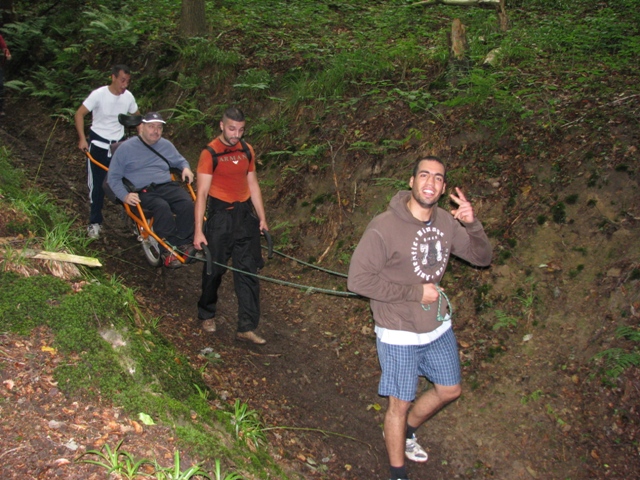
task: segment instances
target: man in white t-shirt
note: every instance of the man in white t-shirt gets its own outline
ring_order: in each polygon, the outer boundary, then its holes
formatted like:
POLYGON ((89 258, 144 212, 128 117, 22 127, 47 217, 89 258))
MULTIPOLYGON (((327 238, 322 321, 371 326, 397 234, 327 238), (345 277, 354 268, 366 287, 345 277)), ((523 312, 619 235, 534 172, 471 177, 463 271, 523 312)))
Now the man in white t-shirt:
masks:
MULTIPOLYGON (((118 114, 139 114, 137 103, 132 93, 127 90, 131 77, 130 69, 124 65, 116 65, 112 68, 111 77, 111 84, 104 86, 92 91, 75 113, 75 124, 79 139, 78 146, 83 152, 88 151, 95 160, 108 168, 111 160, 110 144, 116 143, 124 138, 124 126, 120 124, 118 118, 118 114), (85 134, 85 125, 84 118, 90 111, 93 115, 88 140, 85 134)), ((88 229, 88 237, 95 239, 99 238, 103 219, 102 210, 104 199, 103 183, 108 171, 87 159, 88 171, 88 183, 91 206, 88 229)))

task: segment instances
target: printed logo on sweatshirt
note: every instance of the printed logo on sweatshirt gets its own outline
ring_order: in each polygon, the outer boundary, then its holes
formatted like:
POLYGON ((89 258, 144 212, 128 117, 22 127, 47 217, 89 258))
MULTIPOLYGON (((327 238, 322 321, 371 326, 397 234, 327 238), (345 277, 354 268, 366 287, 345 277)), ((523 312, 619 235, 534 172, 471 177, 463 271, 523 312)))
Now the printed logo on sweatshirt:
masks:
POLYGON ((428 226, 419 230, 412 244, 411 251, 412 261, 414 272, 418 277, 428 282, 434 281, 440 278, 443 274, 446 267, 450 251, 447 243, 444 239, 444 233, 436 227, 428 226))

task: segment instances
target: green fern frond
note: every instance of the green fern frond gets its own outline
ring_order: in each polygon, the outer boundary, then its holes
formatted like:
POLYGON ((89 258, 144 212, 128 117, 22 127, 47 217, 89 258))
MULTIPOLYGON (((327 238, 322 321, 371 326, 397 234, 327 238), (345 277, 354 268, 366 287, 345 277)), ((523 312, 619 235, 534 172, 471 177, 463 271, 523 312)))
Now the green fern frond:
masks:
POLYGON ((640 366, 640 352, 636 351, 626 351, 621 348, 611 348, 596 354, 592 359, 604 359, 604 373, 608 378, 616 379, 629 368, 636 366, 640 366))
POLYGON ((640 342, 640 329, 630 326, 619 326, 616 331, 616 336, 619 338, 623 338, 637 342, 640 342))

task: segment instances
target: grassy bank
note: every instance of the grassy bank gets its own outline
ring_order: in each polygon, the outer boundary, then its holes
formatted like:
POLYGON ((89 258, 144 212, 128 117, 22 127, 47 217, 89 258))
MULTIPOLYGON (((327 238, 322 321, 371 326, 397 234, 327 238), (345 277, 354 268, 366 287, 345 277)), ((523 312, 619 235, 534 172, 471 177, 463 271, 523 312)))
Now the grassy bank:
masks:
MULTIPOLYGON (((50 347, 60 359, 53 380, 67 397, 112 404, 149 425, 157 423, 172 427, 181 447, 217 466, 217 472, 208 472, 196 466, 183 466, 181 476, 166 476, 161 467, 156 468, 155 478, 226 478, 288 478, 274 462, 265 445, 265 437, 258 414, 239 402, 230 406, 219 400, 203 381, 201 375, 156 329, 158 320, 146 314, 138 305, 135 292, 117 278, 109 277, 95 269, 66 270, 60 278, 51 274, 61 271, 56 262, 29 259, 24 254, 24 248, 41 249, 88 255, 92 255, 91 247, 82 232, 76 231, 73 220, 46 195, 33 189, 12 165, 10 151, 3 146, 0 150, 0 169, 3 173, 0 189, 0 234, 3 240, 0 251, 0 332, 10 332, 29 337, 33 329, 45 326, 55 334, 55 341, 50 347), (225 465, 244 465, 232 473, 225 465)), ((121 445, 107 445, 82 458, 97 460, 123 474, 126 466, 153 464, 155 458, 132 462, 132 458, 121 445)), ((181 471, 177 451, 172 472, 181 471)))

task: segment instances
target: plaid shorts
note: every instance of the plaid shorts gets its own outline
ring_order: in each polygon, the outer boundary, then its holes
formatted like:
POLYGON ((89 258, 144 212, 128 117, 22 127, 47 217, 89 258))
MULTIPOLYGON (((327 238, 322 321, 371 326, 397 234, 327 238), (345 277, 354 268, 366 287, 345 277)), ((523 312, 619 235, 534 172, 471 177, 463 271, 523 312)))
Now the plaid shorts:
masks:
POLYGON ((378 394, 382 396, 392 396, 405 401, 411 401, 415 399, 419 376, 423 376, 435 384, 446 386, 453 386, 461 383, 461 373, 456 339, 452 329, 450 329, 434 341, 425 345, 392 345, 377 340, 377 348, 382 374, 379 385, 378 394))

